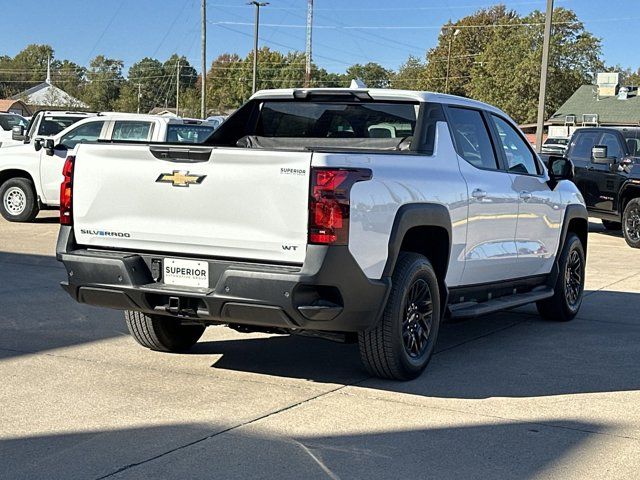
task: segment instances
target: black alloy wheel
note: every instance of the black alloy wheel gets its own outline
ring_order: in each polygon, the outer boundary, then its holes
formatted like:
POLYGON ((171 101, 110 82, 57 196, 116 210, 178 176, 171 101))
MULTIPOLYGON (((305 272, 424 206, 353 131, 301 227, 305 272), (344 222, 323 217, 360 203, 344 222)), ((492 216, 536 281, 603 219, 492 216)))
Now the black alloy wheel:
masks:
POLYGON ((565 269, 565 295, 567 303, 571 309, 575 309, 579 304, 581 300, 584 285, 583 278, 584 267, 580 253, 576 250, 571 250, 565 269))
POLYGON ((402 329, 403 344, 407 353, 410 357, 415 359, 423 356, 429 347, 429 343, 434 339, 430 336, 433 324, 433 304, 431 296, 431 291, 427 282, 423 279, 419 277, 411 286, 406 296, 402 329))
POLYGON ((634 248, 640 248, 640 199, 635 199, 630 200, 624 211, 623 218, 623 234, 628 245, 634 248))

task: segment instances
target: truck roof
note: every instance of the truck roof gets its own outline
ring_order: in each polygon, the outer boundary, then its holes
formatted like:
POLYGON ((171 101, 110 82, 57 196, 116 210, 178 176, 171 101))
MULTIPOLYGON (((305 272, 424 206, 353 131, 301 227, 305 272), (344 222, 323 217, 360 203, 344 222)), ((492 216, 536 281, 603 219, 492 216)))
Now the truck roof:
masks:
POLYGON ((507 116, 504 112, 488 104, 478 101, 462 97, 434 92, 392 89, 364 88, 359 89, 349 88, 307 88, 295 89, 292 88, 288 89, 280 89, 260 90, 253 95, 250 99, 286 99, 305 98, 306 96, 315 94, 336 95, 353 94, 363 96, 369 96, 372 100, 405 101, 425 103, 445 103, 478 108, 498 113, 504 116, 507 116))

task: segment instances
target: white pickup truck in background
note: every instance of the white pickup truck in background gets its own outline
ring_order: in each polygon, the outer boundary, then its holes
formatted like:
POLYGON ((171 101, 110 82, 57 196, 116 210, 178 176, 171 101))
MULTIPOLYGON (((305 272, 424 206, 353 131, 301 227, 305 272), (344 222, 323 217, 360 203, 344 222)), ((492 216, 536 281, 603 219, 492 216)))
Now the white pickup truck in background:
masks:
POLYGON ((0 112, 0 147, 6 147, 12 145, 18 145, 24 142, 13 139, 13 131, 14 127, 22 128, 26 128, 28 124, 28 121, 20 115, 13 113, 6 113, 0 112))
POLYGON ((206 145, 83 144, 64 163, 57 258, 64 263, 69 278, 62 286, 76 301, 123 310, 131 335, 144 347, 162 351, 183 351, 195 344, 207 326, 223 324, 242 332, 292 333, 358 342, 363 363, 376 376, 398 379, 414 378, 425 368, 433 351, 442 317, 468 318, 534 302, 543 317, 564 322, 576 316, 583 296, 588 221, 583 199, 571 180, 573 170, 570 160, 553 157, 547 169, 511 118, 490 105, 449 95, 382 89, 288 89, 258 92, 211 135, 206 145))
POLYGON ((99 141, 131 141, 185 143, 202 143, 214 130, 216 126, 205 121, 197 120, 122 113, 103 113, 97 114, 41 112, 31 124, 24 144, 0 149, 0 212, 6 220, 20 222, 32 221, 43 208, 58 207, 64 160, 79 143, 99 141), (67 122, 68 128, 60 129, 67 122))

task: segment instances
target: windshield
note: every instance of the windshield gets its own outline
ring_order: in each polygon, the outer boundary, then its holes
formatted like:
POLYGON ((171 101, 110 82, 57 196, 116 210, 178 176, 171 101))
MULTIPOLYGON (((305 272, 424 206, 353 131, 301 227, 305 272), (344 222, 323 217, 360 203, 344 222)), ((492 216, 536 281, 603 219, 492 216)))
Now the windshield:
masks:
POLYGON ((417 105, 409 103, 378 103, 288 102, 267 101, 262 104, 256 134, 268 137, 343 138, 403 138, 412 136, 415 128, 418 109, 417 105))
POLYGON ((45 116, 40 124, 37 135, 42 136, 52 136, 57 134, 66 128, 80 120, 87 117, 64 116, 64 117, 45 116))
POLYGON ((8 115, 0 115, 0 128, 6 131, 12 130, 13 127, 20 125, 26 127, 28 122, 27 123, 26 119, 16 114, 12 114, 8 115))
POLYGON ((166 141, 172 143, 203 143, 210 135, 214 130, 214 126, 200 125, 178 124, 169 124, 167 130, 167 137, 166 141))

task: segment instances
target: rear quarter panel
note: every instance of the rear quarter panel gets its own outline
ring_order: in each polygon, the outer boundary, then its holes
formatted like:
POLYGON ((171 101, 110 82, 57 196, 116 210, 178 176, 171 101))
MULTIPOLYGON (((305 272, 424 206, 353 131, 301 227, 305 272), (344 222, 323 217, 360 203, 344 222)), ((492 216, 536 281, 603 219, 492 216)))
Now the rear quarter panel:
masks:
POLYGON ((349 242, 349 250, 365 273, 371 279, 380 279, 388 257, 389 240, 396 215, 402 205, 414 203, 431 203, 444 205, 449 211, 452 223, 452 247, 448 273, 446 279, 448 286, 454 286, 459 283, 463 267, 463 255, 466 236, 468 199, 467 186, 460 173, 457 158, 446 123, 440 122, 437 129, 436 148, 433 156, 410 154, 368 154, 364 153, 342 154, 314 153, 312 165, 363 168, 371 169, 373 173, 372 180, 354 184, 351 191, 351 208, 349 242))

